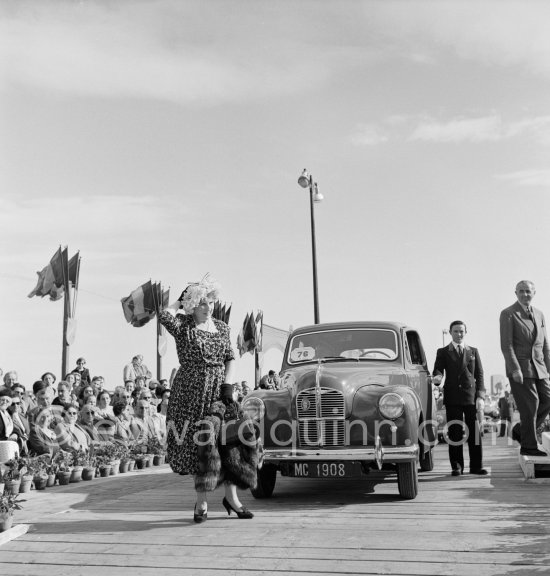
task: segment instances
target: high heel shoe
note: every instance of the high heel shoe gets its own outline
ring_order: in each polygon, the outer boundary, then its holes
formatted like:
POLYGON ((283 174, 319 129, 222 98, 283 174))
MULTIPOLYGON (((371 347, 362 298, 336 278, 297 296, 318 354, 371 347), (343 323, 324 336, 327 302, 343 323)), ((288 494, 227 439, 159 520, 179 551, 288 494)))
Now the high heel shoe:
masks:
POLYGON ((201 510, 197 512, 196 504, 195 506, 194 511, 194 516, 193 518, 195 523, 201 523, 206 521, 207 519, 207 510, 205 509, 201 510))
POLYGON ((253 513, 248 510, 245 506, 242 506, 240 511, 235 509, 228 501, 224 496, 222 503, 229 516, 232 511, 236 513, 239 519, 250 519, 254 517, 253 513))

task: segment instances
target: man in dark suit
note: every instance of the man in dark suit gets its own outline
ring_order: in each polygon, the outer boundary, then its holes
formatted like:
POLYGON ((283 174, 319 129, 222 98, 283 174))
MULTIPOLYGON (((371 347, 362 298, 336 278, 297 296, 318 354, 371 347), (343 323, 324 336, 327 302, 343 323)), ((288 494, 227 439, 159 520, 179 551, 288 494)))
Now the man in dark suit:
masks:
POLYGON ((540 449, 537 443, 537 428, 542 426, 546 417, 550 412, 550 385, 549 381, 550 365, 550 352, 543 313, 530 305, 536 292, 534 282, 523 280, 516 285, 517 302, 500 313, 500 330, 501 348, 505 359, 506 373, 510 381, 511 389, 520 415, 521 431, 518 438, 517 431, 514 436, 521 444, 520 454, 531 456, 547 456, 546 452, 540 449))
POLYGON ((443 393, 443 400, 446 410, 448 433, 449 455, 453 476, 460 476, 464 470, 463 444, 467 435, 470 463, 470 474, 487 475, 487 470, 482 467, 482 449, 481 434, 476 418, 476 412, 484 408, 485 389, 484 384, 483 369, 477 349, 464 344, 466 329, 464 322, 457 320, 450 323, 450 333, 453 340, 448 346, 438 349, 433 372, 433 384, 440 385, 444 373, 445 377, 443 393))

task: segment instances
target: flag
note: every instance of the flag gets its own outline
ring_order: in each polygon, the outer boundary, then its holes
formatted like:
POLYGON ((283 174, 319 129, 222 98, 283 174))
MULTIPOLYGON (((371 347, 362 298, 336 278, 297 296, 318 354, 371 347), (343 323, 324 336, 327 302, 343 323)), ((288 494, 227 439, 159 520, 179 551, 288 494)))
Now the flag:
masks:
POLYGON ((63 251, 59 247, 48 265, 38 272, 38 280, 35 287, 28 297, 39 296, 43 297, 49 295, 52 301, 56 301, 63 297, 64 289, 64 265, 67 261, 67 247, 63 251))
POLYGON ((256 345, 256 327, 255 320, 253 312, 247 315, 246 325, 243 325, 243 340, 245 352, 252 352, 256 345))
POLYGON ((244 336, 246 327, 248 326, 249 318, 249 314, 247 313, 240 332, 237 338, 237 346, 239 353, 241 357, 248 351, 245 342, 245 338, 244 336))
POLYGON ((76 287, 78 282, 79 270, 79 265, 80 259, 78 251, 68 262, 68 278, 72 285, 76 287))
POLYGON ((263 337, 262 339, 263 329, 263 311, 259 310, 256 316, 255 323, 255 347, 258 352, 262 351, 262 343, 263 337))
POLYGON ((149 281, 132 292, 128 297, 121 299, 122 307, 126 321, 136 327, 141 327, 150 321, 155 315, 153 284, 149 281))
POLYGON ((223 321, 227 324, 229 324, 229 322, 231 310, 232 305, 230 304, 228 308, 225 311, 224 317, 223 321))

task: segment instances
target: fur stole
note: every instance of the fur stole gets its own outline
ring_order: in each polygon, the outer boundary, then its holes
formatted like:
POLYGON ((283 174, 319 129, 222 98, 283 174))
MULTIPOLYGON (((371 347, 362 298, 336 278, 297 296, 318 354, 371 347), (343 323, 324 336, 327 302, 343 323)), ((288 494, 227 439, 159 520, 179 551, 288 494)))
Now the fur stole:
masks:
POLYGON ((233 484, 242 489, 255 488, 257 484, 257 471, 260 461, 259 436, 252 420, 244 418, 238 404, 232 403, 226 405, 220 401, 216 401, 211 407, 200 428, 198 436, 199 441, 198 452, 198 472, 195 477, 195 489, 199 491, 211 491, 224 482, 233 484), (245 442, 235 441, 227 441, 226 432, 235 421, 239 421, 239 428, 244 431, 245 442))

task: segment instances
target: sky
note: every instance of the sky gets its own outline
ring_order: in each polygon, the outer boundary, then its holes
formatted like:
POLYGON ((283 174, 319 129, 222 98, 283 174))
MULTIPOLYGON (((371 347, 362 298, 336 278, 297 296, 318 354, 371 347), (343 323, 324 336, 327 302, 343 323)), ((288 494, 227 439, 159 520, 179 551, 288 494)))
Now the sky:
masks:
MULTIPOLYGON (((60 377, 63 303, 28 297, 41 270, 61 244, 82 255, 76 339, 70 350, 70 367, 83 355, 92 374, 105 376, 108 389, 122 383, 122 367, 140 352, 151 369, 156 365, 155 323, 137 329, 126 323, 119 300, 150 278, 172 288, 172 301, 189 282, 199 280, 208 272, 222 284, 222 300, 232 304, 231 329, 234 342, 248 311, 262 309, 266 324, 283 329, 314 323, 309 192, 296 184, 302 169, 308 168, 325 199, 315 207, 320 322, 391 319, 417 328, 422 338, 430 369, 450 321, 461 318, 468 326, 467 342, 479 348, 486 375, 504 373, 498 326, 499 312, 515 301, 514 286, 523 278, 536 282, 535 306, 550 314, 550 269, 547 264, 550 169, 550 4, 541 1, 303 0, 199 0, 0 0, 0 299, 4 303, 0 328, 0 368, 18 371, 20 381, 29 386, 47 370, 60 377)), ((253 381, 253 357, 249 354, 237 360, 236 379, 253 381)), ((263 359, 263 370, 279 369, 282 355, 272 350, 263 359)), ((162 365, 165 375, 178 363, 172 340, 162 365)))

